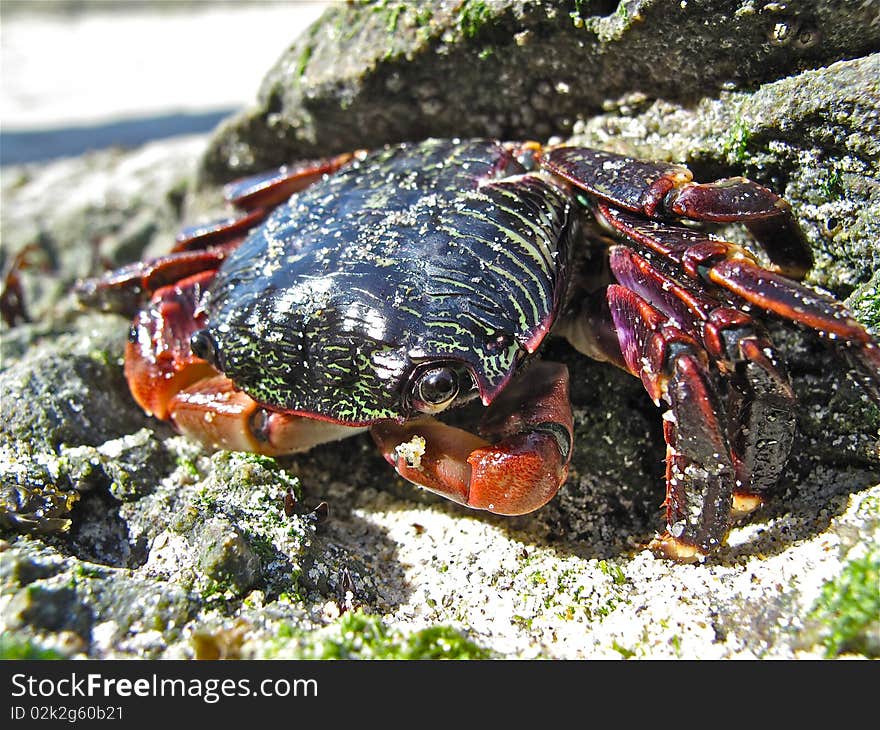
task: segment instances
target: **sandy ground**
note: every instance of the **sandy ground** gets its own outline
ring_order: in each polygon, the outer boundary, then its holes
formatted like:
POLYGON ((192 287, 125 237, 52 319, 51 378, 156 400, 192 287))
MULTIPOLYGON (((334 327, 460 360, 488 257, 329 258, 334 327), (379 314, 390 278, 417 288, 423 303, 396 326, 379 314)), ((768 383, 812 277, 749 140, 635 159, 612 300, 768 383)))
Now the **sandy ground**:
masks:
POLYGON ((92 11, 82 15, 3 13, 0 34, 0 117, 5 132, 89 124, 115 119, 241 107, 253 99, 261 78, 294 37, 322 13, 328 2, 281 0, 252 6, 242 2, 222 4, 206 2, 201 6, 167 10, 111 12, 92 11))

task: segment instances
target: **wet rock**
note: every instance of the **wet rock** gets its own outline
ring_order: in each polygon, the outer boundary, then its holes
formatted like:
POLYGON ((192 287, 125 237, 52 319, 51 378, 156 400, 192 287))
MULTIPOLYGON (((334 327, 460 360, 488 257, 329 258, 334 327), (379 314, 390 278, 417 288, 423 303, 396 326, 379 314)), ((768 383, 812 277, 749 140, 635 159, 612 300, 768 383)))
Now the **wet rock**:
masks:
POLYGON ((201 523, 198 530, 194 530, 188 535, 193 548, 197 554, 196 564, 209 580, 220 586, 228 587, 235 596, 241 596, 258 583, 260 575, 260 559, 240 532, 226 520, 215 517, 201 523))
POLYGON ((196 604, 188 593, 177 586, 135 578, 128 572, 70 558, 61 561, 35 545, 20 541, 0 554, 0 600, 4 601, 3 624, 28 636, 41 637, 62 636, 69 649, 75 653, 126 649, 145 656, 157 656, 172 642, 192 616, 196 604))
POLYGON ((241 597, 256 585, 274 598, 281 594, 298 593, 302 558, 312 549, 313 521, 306 514, 285 514, 284 496, 288 491, 294 495, 299 493, 299 483, 278 466, 274 459, 247 454, 221 452, 213 456, 211 474, 197 491, 181 504, 169 526, 170 533, 162 534, 154 540, 147 568, 157 574, 169 575, 180 571, 181 563, 189 565, 197 583, 207 595, 241 597), (185 547, 175 540, 175 535, 183 536, 185 547))
POLYGON ((109 487, 119 499, 130 499, 148 492, 170 467, 161 442, 151 438, 152 431, 140 430, 149 421, 131 398, 121 370, 118 354, 124 346, 124 323, 116 317, 93 315, 80 319, 74 332, 53 336, 40 328, 31 328, 32 343, 20 360, 11 360, 0 376, 0 487, 0 526, 43 532, 69 529, 70 513, 83 491, 109 487))
POLYGON ((38 583, 27 586, 15 595, 8 605, 11 627, 16 628, 27 626, 37 630, 53 632, 71 631, 81 636, 88 634, 93 622, 93 616, 89 608, 79 601, 75 590, 66 586, 56 586, 38 583))
POLYGON ((0 405, 0 439, 15 441, 24 450, 32 452, 41 448, 58 449, 62 444, 95 446, 137 430, 146 423, 146 419, 131 397, 119 365, 119 357, 124 348, 126 331, 118 318, 100 317, 96 320, 103 328, 110 319, 113 328, 96 337, 83 337, 78 334, 68 334, 34 345, 22 359, 0 374, 0 388, 4 396, 0 405))

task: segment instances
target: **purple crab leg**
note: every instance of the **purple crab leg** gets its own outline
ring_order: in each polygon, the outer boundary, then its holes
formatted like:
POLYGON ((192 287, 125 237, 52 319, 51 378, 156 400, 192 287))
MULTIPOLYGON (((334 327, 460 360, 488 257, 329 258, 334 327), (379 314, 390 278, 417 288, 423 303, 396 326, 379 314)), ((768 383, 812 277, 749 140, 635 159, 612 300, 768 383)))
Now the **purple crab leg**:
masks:
POLYGON ((177 235, 175 245, 172 249, 172 253, 203 250, 220 246, 240 243, 251 229, 261 223, 268 216, 269 210, 258 208, 241 215, 229 217, 187 227, 181 230, 177 235))
POLYGON ((729 305, 735 308, 747 305, 762 309, 782 319, 800 324, 829 339, 839 342, 858 374, 860 382, 875 402, 880 403, 880 346, 844 306, 831 297, 758 265, 747 251, 733 244, 710 238, 705 234, 679 226, 661 225, 628 213, 600 204, 596 212, 606 223, 625 237, 679 263, 684 273, 696 282, 716 287, 716 293, 727 297, 729 305))
POLYGON ((726 424, 722 422, 724 410, 715 387, 705 351, 691 336, 668 324, 668 318, 635 293, 619 285, 610 285, 607 291, 610 308, 619 336, 623 355, 630 371, 640 377, 655 402, 666 401, 670 407, 664 416, 664 434, 667 444, 667 493, 666 497, 667 531, 653 546, 658 552, 681 561, 698 560, 718 547, 729 530, 736 471, 726 436, 726 424))
POLYGON ((134 315, 146 300, 161 288, 202 272, 216 270, 237 242, 206 250, 180 251, 146 261, 133 263, 107 273, 102 276, 79 281, 74 288, 78 300, 85 305, 130 316, 134 315))
POLYGON ((293 194, 301 191, 319 180, 325 175, 333 173, 359 156, 363 156, 363 152, 341 154, 331 158, 324 158, 302 161, 231 182, 224 187, 224 196, 227 201, 242 210, 251 211, 262 209, 270 209, 284 202, 293 194))
POLYGON ((812 267, 812 256, 809 246, 786 201, 768 189, 746 178, 737 177, 704 184, 693 182, 693 173, 684 166, 637 160, 613 153, 577 147, 556 147, 545 152, 543 163, 546 168, 606 203, 657 220, 684 217, 699 221, 743 223, 766 250, 777 270, 793 278, 801 278, 812 267))
POLYGON ((347 153, 335 157, 303 161, 240 179, 227 184, 224 188, 224 198, 228 203, 246 212, 242 215, 229 217, 187 227, 177 235, 174 252, 203 249, 242 240, 251 229, 263 221, 275 207, 286 201, 292 195, 303 190, 327 175, 333 173, 355 158, 355 154, 347 153))
POLYGON ((763 328, 746 313, 728 307, 711 296, 695 281, 692 288, 686 287, 659 266, 624 246, 614 246, 609 254, 610 266, 616 280, 659 310, 685 332, 699 341, 719 369, 721 393, 727 416, 727 433, 737 477, 733 499, 733 510, 737 513, 749 512, 761 504, 762 496, 777 482, 790 451, 795 429, 795 396, 784 368, 763 328))

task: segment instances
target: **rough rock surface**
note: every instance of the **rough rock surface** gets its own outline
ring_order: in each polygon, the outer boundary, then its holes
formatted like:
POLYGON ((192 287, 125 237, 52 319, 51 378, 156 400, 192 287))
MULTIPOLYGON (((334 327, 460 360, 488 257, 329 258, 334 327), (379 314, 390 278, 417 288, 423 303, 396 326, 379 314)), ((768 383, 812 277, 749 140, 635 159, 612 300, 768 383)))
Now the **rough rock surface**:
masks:
POLYGON ((318 152, 334 152, 429 136, 489 136, 544 139, 552 134, 568 134, 578 118, 599 112, 607 101, 634 92, 685 104, 724 89, 743 88, 880 49, 880 29, 873 4, 836 1, 789 3, 743 0, 720 6, 707 0, 574 0, 570 2, 544 2, 537 0, 456 0, 437 3, 412 3, 389 1, 334 6, 281 57, 262 82, 258 104, 229 121, 212 141, 203 168, 211 179, 227 178, 231 172, 259 169, 318 152))
MULTIPOLYGON (((105 258, 117 264, 169 247, 191 182, 295 155, 437 133, 543 136, 564 130, 568 141, 686 162, 703 178, 743 172, 786 194, 805 228, 819 265, 810 280, 848 299, 863 322, 880 321, 877 266, 880 210, 880 119, 875 27, 833 2, 811 4, 810 18, 784 16, 796 35, 785 37, 781 12, 764 3, 742 2, 737 13, 705 24, 708 3, 559 4, 462 2, 443 4, 421 23, 410 5, 386 3, 335 9, 268 74, 261 107, 233 120, 212 139, 188 139, 3 172, 4 259, 29 242, 39 245, 22 277, 33 322, 2 330, 0 449, 0 610, 6 655, 53 652, 66 656, 143 657, 811 657, 849 653, 879 656, 877 584, 880 565, 880 415, 848 378, 833 350, 799 334, 773 329, 787 351, 801 405, 797 443, 774 500, 732 532, 727 546, 703 565, 675 565, 655 559, 643 548, 661 525, 663 449, 659 415, 636 380, 554 343, 547 354, 572 368, 577 446, 570 479, 550 506, 515 520, 470 513, 400 482, 364 435, 286 460, 204 452, 140 412, 124 388, 120 359, 128 325, 122 317, 80 312, 67 293, 73 280, 105 258), (534 94, 539 76, 568 125, 520 95, 534 94), (469 67, 482 65, 506 91, 475 93, 469 67), (635 56, 651 79, 615 68, 635 56), (461 96, 437 90, 450 79, 461 80, 461 96), (536 71, 527 54, 540 52, 550 60, 536 71), (591 85, 569 70, 574 62, 590 72, 591 85), (815 26, 825 35, 817 43, 802 35, 815 26), (736 37, 736 58, 719 39, 736 37), (430 68, 435 91, 422 97, 430 68), (647 53, 669 42, 667 54, 647 53)), ((212 190, 203 188, 185 207, 205 215, 212 190)))

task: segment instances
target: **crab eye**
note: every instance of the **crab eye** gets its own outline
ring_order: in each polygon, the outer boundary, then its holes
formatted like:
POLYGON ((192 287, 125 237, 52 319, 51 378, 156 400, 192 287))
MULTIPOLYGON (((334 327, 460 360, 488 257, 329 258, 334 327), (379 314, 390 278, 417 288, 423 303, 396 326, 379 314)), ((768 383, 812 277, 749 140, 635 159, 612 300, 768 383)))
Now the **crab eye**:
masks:
POLYGON ((459 392, 459 380, 456 371, 448 367, 435 367, 420 374, 414 385, 412 393, 412 404, 417 410, 427 413, 434 413, 442 411, 454 401, 459 392))
POLYGON ((194 332, 190 338, 190 346, 193 353, 198 357, 205 360, 210 364, 219 367, 219 357, 217 344, 214 338, 207 329, 203 329, 194 332))

